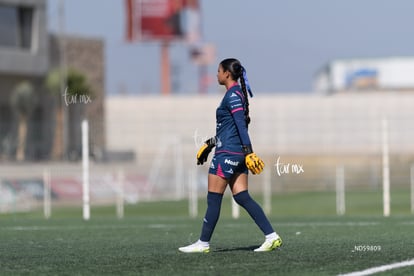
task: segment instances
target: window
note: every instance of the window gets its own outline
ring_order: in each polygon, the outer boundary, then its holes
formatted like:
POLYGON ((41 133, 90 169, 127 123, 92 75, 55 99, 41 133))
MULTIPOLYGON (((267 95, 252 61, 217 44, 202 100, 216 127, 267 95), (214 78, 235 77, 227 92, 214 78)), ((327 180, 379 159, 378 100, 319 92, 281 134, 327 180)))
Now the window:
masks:
POLYGON ((19 19, 20 39, 20 46, 24 48, 29 49, 31 48, 32 36, 32 30, 33 8, 28 8, 24 7, 26 8, 19 8, 19 19))
POLYGON ((31 48, 32 35, 33 13, 33 8, 29 7, 19 7, 4 5, 0 5, 0 47, 11 47, 29 49, 31 48))
POLYGON ((15 7, 0 5, 0 45, 3 46, 9 46, 16 47, 17 45, 18 36, 17 31, 17 10, 15 7))

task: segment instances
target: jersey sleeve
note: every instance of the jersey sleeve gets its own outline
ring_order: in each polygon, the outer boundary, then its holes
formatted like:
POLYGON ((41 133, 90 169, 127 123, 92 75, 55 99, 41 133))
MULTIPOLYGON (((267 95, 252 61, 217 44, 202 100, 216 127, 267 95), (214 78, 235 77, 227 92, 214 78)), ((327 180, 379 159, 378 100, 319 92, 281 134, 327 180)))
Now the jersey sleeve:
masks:
POLYGON ((232 116, 239 134, 239 135, 242 145, 247 145, 251 146, 251 142, 248 134, 247 123, 246 125, 245 114, 243 96, 240 91, 235 91, 227 100, 227 107, 230 112, 232 116))

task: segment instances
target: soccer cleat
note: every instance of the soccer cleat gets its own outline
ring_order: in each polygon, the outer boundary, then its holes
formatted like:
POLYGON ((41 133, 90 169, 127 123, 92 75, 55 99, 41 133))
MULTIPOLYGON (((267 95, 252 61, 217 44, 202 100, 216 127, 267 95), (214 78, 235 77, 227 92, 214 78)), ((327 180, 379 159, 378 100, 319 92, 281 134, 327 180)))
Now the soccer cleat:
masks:
POLYGON ((266 241, 258 248, 253 251, 255 252, 266 252, 274 250, 281 247, 282 245, 282 240, 279 236, 278 238, 273 240, 267 241, 266 241))
POLYGON ((204 245, 198 242, 196 242, 192 244, 184 247, 180 247, 179 250, 180 251, 186 253, 209 253, 210 250, 209 245, 204 245))

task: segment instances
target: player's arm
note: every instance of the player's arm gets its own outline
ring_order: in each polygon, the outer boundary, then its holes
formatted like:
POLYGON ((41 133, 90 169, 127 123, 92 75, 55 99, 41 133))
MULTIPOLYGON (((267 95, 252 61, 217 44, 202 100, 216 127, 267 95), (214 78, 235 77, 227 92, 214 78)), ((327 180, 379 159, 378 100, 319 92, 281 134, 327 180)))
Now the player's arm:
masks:
POLYGON ((197 165, 202 165, 205 161, 206 163, 209 154, 216 144, 216 137, 212 137, 207 140, 204 143, 200 148, 197 153, 197 165))
MULTIPOLYGON (((240 137, 242 145, 242 150, 245 155, 245 162, 248 169, 254 174, 259 174, 263 171, 264 167, 264 163, 253 151, 250 139, 248 134, 247 125, 245 119, 244 112, 244 108, 239 106, 233 102, 229 107, 230 111, 232 115, 240 137)), ((240 101, 241 104, 241 98, 240 101)))

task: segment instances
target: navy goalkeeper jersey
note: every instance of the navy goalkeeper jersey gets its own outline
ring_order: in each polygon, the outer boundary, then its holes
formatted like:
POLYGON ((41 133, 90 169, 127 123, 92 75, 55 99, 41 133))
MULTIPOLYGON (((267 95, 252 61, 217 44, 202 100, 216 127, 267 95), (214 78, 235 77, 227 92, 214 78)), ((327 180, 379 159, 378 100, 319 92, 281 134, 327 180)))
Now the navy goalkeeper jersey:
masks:
POLYGON ((247 124, 245 118, 245 107, 246 101, 240 86, 237 83, 229 88, 216 111, 216 137, 217 141, 215 153, 218 154, 222 152, 237 154, 243 154, 242 145, 251 145, 250 139, 248 133, 247 124))

